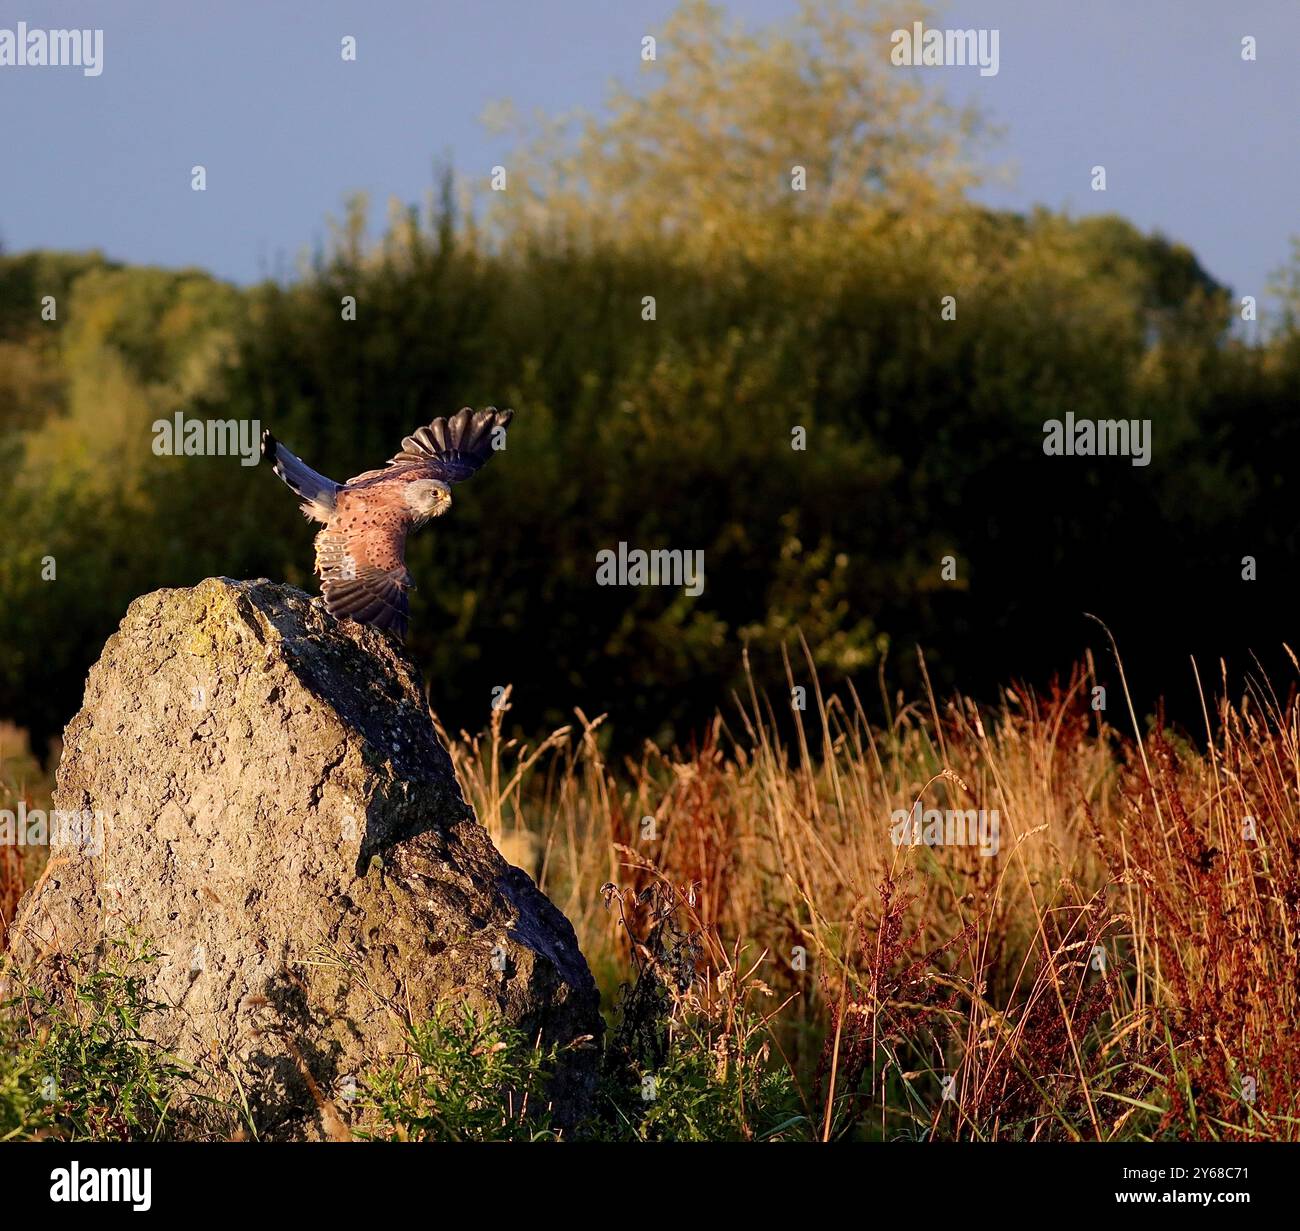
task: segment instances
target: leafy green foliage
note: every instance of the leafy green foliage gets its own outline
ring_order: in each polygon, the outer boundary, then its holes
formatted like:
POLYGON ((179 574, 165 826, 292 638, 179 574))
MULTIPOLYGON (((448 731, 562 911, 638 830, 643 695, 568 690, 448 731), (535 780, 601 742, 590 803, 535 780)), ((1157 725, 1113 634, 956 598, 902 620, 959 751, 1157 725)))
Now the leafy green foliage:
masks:
POLYGON ((696 913, 692 896, 656 874, 645 888, 621 890, 608 883, 603 892, 629 936, 634 978, 622 987, 603 1067, 601 1123, 595 1135, 642 1141, 721 1141, 763 1140, 807 1135, 808 1118, 801 1109, 793 1076, 785 1063, 773 1061, 767 1021, 753 1007, 751 994, 768 990, 742 976, 696 913), (709 970, 710 959, 722 968, 709 970))
POLYGON ((48 1105, 40 1096, 39 1084, 42 1067, 36 1052, 22 1045, 17 1031, 11 1023, 0 1020, 0 1141, 31 1138, 47 1128, 50 1119, 48 1105))
POLYGON ((522 1031, 505 1020, 462 1008, 444 1007, 434 1019, 416 1025, 409 1033, 410 1051, 368 1078, 357 1099, 365 1127, 356 1135, 375 1140, 428 1141, 536 1141, 555 1138, 545 1097, 546 1083, 555 1066, 556 1050, 534 1046, 522 1031))
POLYGON ((7 1005, 0 1027, 0 1138, 47 1136, 67 1140, 142 1139, 162 1134, 175 1085, 188 1071, 143 1034, 144 1019, 161 1008, 144 994, 145 972, 157 955, 149 949, 122 940, 106 942, 107 956, 94 962, 84 957, 63 958, 52 989, 31 985, 7 1005))
POLYGON ((676 1031, 661 1065, 631 1068, 627 1084, 606 1083, 606 1130, 621 1140, 654 1141, 708 1141, 789 1140, 806 1138, 809 1121, 801 1110, 791 1076, 783 1066, 773 1063, 754 1017, 739 1023, 736 1038, 721 1034, 697 1020, 676 1031))

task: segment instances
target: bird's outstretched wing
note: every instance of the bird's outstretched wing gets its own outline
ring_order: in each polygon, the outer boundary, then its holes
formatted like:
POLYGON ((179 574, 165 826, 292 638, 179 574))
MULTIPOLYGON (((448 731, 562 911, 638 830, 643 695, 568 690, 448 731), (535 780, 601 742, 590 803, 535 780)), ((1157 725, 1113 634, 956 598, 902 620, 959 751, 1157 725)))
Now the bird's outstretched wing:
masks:
POLYGON ((515 414, 512 409, 498 410, 493 406, 477 412, 465 407, 448 418, 439 417, 405 438, 401 449, 388 463, 389 467, 420 464, 434 477, 450 483, 463 481, 478 471, 493 456, 495 431, 505 429, 515 414))
POLYGON ((403 639, 407 630, 409 608, 408 593, 413 583, 404 563, 404 543, 411 519, 398 509, 377 505, 374 499, 361 502, 341 497, 339 512, 316 537, 316 565, 327 610, 336 617, 352 619, 396 632, 403 639))
POLYGON ((263 430, 261 444, 262 457, 273 462, 273 472, 303 500, 302 510, 310 517, 325 521, 333 510, 340 485, 310 468, 276 439, 269 430, 263 430))

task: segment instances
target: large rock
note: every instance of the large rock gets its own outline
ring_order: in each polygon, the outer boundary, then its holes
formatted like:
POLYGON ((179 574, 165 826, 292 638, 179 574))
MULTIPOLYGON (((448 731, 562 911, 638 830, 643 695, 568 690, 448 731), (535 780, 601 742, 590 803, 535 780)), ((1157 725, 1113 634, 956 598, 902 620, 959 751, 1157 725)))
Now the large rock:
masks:
MULTIPOLYGON (((89 674, 83 708, 66 729, 54 807, 103 814, 103 843, 61 848, 47 877, 23 901, 10 946, 21 967, 44 981, 62 953, 84 951, 130 932, 162 950, 144 991, 169 1006, 150 1026, 155 1037, 202 1074, 188 1090, 233 1100, 242 1086, 260 1132, 273 1138, 322 1135, 321 1102, 403 1047, 403 1022, 428 1019, 437 1003, 456 999, 504 1016, 567 1049, 551 1093, 560 1123, 577 1120, 593 1095, 598 1047, 574 1041, 601 1033, 597 990, 568 922, 522 871, 505 863, 466 803, 428 713, 416 664, 389 635, 331 617, 305 594, 287 586, 216 578, 190 589, 158 591, 135 601, 89 674)), ((202 1100, 190 1098, 176 1113, 181 1124, 198 1125, 202 1100)))

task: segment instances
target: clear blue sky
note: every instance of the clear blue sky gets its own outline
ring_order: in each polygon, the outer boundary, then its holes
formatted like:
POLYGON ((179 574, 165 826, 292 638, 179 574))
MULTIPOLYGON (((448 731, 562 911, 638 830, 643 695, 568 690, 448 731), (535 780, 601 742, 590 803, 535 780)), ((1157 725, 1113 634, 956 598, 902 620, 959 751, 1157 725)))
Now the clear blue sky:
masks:
MULTIPOLYGON (((447 156, 461 173, 484 173, 507 152, 479 123, 487 103, 509 98, 524 111, 599 108, 608 81, 636 79, 640 37, 657 31, 673 0, 297 0, 230 0, 203 6, 170 0, 20 1, 1 5, 0 27, 101 26, 105 31, 105 71, 92 80, 73 69, 0 68, 0 235, 9 249, 101 247, 112 258, 174 266, 197 265, 242 282, 291 267, 352 190, 366 189, 380 207, 390 195, 417 202, 431 186, 433 160, 447 156), (199 162, 209 169, 206 195, 189 191, 189 168, 199 162), (357 64, 341 63, 338 40, 347 33, 360 41, 357 64)), ((940 24, 999 29, 1001 72, 987 79, 974 70, 938 70, 952 97, 979 102, 1007 132, 995 153, 1014 169, 1014 179, 980 194, 990 203, 1024 210, 1037 202, 1077 213, 1113 211, 1192 246, 1212 273, 1241 293, 1262 293, 1266 276, 1288 257, 1290 236, 1300 231, 1300 2, 1281 0, 951 0, 940 24), (1089 169, 1098 162, 1107 167, 1108 192, 1090 192, 1089 169), (1240 38, 1258 39, 1257 63, 1240 61, 1240 38)), ((730 0, 729 9, 758 23, 793 13, 794 0, 730 0)))

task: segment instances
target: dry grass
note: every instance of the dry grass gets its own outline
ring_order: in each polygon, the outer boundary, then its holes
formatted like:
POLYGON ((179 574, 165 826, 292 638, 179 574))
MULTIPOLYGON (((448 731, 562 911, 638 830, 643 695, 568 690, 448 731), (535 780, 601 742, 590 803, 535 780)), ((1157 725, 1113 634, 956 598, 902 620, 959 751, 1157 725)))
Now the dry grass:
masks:
POLYGON ((661 877, 691 893, 693 913, 717 940, 711 951, 760 957, 759 976, 787 1006, 773 1024, 773 1040, 794 1069, 818 1135, 1092 1139, 1128 1136, 1300 1139, 1299 928, 1300 922, 1300 737, 1296 699, 1254 686, 1240 703, 1206 703, 1201 748, 1155 723, 1142 733, 1122 685, 1110 689, 1108 711, 1094 710, 1091 663, 1045 697, 1009 688, 991 709, 962 698, 894 706, 884 728, 872 727, 856 694, 831 698, 787 664, 791 687, 804 683, 812 703, 783 720, 752 691, 689 752, 646 749, 640 759, 612 770, 601 756, 598 721, 583 717, 536 747, 504 738, 504 708, 483 735, 450 741, 460 777, 486 826, 567 913, 607 995, 630 971, 627 932, 599 895, 602 883, 643 891, 661 877), (1001 849, 990 858, 969 847, 894 846, 889 817, 919 801, 924 808, 998 810, 1001 849))
MULTIPOLYGON (((0 721, 0 809, 14 815, 22 801, 28 809, 48 809, 50 798, 49 784, 44 780, 30 748, 26 733, 11 723, 0 721)), ((9 925, 14 917, 20 897, 44 864, 45 851, 0 841, 0 951, 5 944, 9 925)))
POLYGON ((15 916, 18 904, 25 887, 23 863, 14 847, 0 844, 0 949, 2 949, 7 939, 9 924, 15 916))
MULTIPOLYGON (((809 707, 781 713, 751 690, 688 751, 646 748, 638 759, 612 768, 601 753, 601 721, 584 717, 533 745, 506 737, 507 703, 484 733, 447 740, 461 780, 482 821, 512 860, 527 868, 573 922, 609 1006, 646 961, 639 939, 667 895, 696 938, 698 1006, 711 1025, 707 1046, 718 1056, 762 1053, 793 1072, 811 1135, 974 1139, 1163 1137, 1300 1138, 1300 702, 1253 682, 1240 701, 1203 702, 1203 730, 1179 735, 1155 720, 1142 730, 1119 675, 1104 712, 1092 708, 1097 676, 1090 662, 1046 695, 1010 688, 989 708, 960 697, 908 705, 886 697, 887 722, 870 724, 857 695, 823 696, 811 668, 787 665, 790 687, 806 686, 809 707), (969 847, 894 845, 890 814, 921 807, 998 810, 1001 847, 991 858, 969 847), (759 996, 764 1043, 756 1053, 755 1016, 739 1009, 759 996)), ((0 845, 0 930, 39 865, 0 845)), ((0 807, 44 795, 12 755, 0 765, 0 807)))

